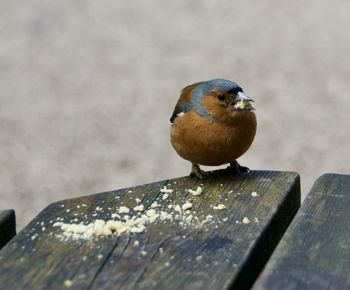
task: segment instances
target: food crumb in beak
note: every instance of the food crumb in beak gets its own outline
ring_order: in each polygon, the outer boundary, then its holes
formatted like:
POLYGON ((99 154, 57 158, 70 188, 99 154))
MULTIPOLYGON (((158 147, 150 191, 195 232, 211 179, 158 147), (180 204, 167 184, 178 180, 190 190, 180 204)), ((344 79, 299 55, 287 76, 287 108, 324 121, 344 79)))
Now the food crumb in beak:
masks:
POLYGON ((234 108, 234 109, 243 110, 254 110, 254 108, 251 103, 250 101, 244 100, 239 100, 239 101, 235 103, 234 108))

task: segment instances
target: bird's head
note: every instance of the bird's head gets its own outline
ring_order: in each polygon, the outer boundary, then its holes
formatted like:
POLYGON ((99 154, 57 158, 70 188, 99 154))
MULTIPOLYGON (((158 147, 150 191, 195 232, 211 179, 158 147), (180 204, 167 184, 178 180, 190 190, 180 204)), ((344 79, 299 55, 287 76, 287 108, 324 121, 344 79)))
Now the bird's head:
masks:
POLYGON ((198 115, 209 119, 216 120, 227 123, 231 123, 241 118, 244 113, 254 111, 254 108, 251 103, 255 101, 250 96, 245 95, 241 87, 234 82, 222 79, 215 79, 208 81, 199 83, 192 89, 190 98, 192 107, 198 115))

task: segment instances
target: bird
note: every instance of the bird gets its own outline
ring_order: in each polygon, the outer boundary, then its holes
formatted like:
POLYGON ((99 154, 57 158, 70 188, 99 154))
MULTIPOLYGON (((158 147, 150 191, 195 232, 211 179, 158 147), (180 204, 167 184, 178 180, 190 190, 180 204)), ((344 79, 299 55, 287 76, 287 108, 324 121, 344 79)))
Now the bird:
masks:
POLYGON ((250 96, 246 95, 241 87, 233 81, 222 79, 215 79, 211 80, 194 83, 183 88, 170 120, 171 124, 170 129, 170 138, 172 146, 180 157, 192 163, 192 168, 190 176, 202 179, 209 175, 209 172, 203 171, 199 166, 217 166, 229 164, 229 169, 236 173, 241 172, 248 172, 249 168, 240 165, 236 160, 248 150, 253 142, 256 133, 257 125, 256 115, 252 103, 254 101, 250 96))

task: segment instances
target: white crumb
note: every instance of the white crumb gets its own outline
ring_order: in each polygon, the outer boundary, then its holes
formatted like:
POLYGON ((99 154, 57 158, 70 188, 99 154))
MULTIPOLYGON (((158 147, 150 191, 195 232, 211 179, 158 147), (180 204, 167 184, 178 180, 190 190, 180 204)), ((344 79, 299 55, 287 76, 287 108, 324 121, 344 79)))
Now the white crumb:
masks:
POLYGON ((160 206, 157 201, 155 201, 151 204, 151 208, 155 208, 160 206))
POLYGON ((100 260, 104 257, 102 256, 104 255, 100 254, 97 256, 98 260, 100 260))
POLYGON ((193 205, 191 204, 193 203, 187 202, 186 203, 182 205, 182 210, 185 211, 192 208, 193 205))
POLYGON ((64 281, 64 286, 68 288, 72 286, 73 283, 72 280, 68 280, 68 279, 64 281))
POLYGON ((180 205, 175 205, 175 206, 174 210, 181 213, 182 211, 180 205))
POLYGON ((165 193, 171 193, 175 190, 171 189, 168 189, 165 185, 161 190, 160 188, 160 192, 165 193))
POLYGON ((141 255, 144 256, 148 255, 147 254, 147 252, 143 250, 142 252, 141 250, 141 255))
POLYGON ((144 205, 141 204, 141 205, 136 206, 132 209, 135 211, 143 211, 144 209, 144 205))
POLYGON ((252 192, 251 195, 251 196, 256 197, 260 195, 256 192, 252 192))
POLYGON ((213 209, 216 210, 221 210, 226 209, 226 206, 223 204, 218 204, 217 206, 213 206, 213 209))
POLYGON ((120 206, 122 207, 119 207, 118 213, 122 214, 125 213, 129 213, 129 211, 130 211, 128 207, 124 206, 120 206))
POLYGON ((134 244, 134 247, 140 246, 138 245, 140 244, 138 240, 135 240, 133 246, 134 244))
POLYGON ((192 221, 193 217, 193 215, 191 214, 186 217, 186 222, 189 223, 192 221))
POLYGON ((135 200, 137 203, 141 202, 141 199, 139 198, 135 198, 135 200))
POLYGON ((170 196, 166 193, 164 193, 162 197, 162 200, 165 200, 170 196))
POLYGON ((201 195, 203 191, 201 187, 199 185, 196 190, 189 189, 188 191, 190 191, 188 192, 195 196, 197 196, 201 195))
POLYGON ((234 107, 238 109, 245 109, 246 107, 249 108, 251 107, 251 105, 249 101, 248 101, 240 100, 242 101, 238 101, 235 105, 234 107))
POLYGON ((152 217, 156 215, 156 211, 153 209, 148 210, 146 211, 146 215, 149 217, 152 217))
POLYGON ((249 218, 245 217, 244 217, 242 221, 242 223, 246 224, 250 224, 251 222, 249 218))
POLYGON ((162 247, 160 247, 159 250, 160 255, 162 255, 164 251, 162 247))

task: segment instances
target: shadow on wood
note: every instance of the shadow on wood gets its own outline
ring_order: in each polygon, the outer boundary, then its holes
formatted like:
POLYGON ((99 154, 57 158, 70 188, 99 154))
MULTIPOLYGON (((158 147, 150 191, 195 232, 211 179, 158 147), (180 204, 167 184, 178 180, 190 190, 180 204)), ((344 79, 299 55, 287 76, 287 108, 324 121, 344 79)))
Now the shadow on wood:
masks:
POLYGON ((10 240, 14 237, 16 233, 16 229, 15 214, 14 210, 0 210, 0 249, 10 240))

